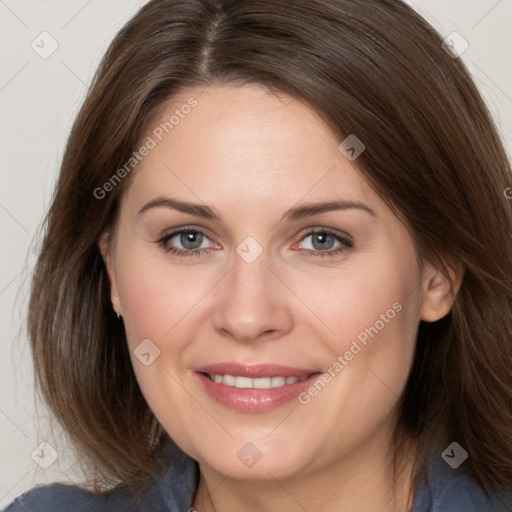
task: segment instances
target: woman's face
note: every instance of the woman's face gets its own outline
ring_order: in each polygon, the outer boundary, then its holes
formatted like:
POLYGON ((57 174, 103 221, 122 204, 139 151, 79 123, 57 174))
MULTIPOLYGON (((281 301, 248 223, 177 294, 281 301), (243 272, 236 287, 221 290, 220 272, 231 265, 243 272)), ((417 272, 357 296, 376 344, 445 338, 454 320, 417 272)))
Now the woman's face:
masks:
MULTIPOLYGON (((213 86, 201 92, 191 90, 176 97, 148 132, 147 146, 122 201, 114 246, 110 252, 101 244, 111 281, 113 306, 123 316, 133 365, 141 390, 158 420, 179 446, 206 467, 235 478, 284 478, 349 461, 355 466, 364 453, 372 457, 386 449, 394 420, 395 408, 411 367, 418 322, 440 318, 450 310, 444 279, 428 263, 421 272, 409 232, 358 174, 355 164, 338 149, 339 144, 312 110, 288 96, 274 96, 255 86, 233 87, 213 86), (170 129, 169 118, 193 97, 198 104, 181 110, 170 129), (330 208, 314 208, 319 203, 332 203, 330 208), (217 374, 213 382, 201 372, 217 374)), ((363 140, 368 149, 373 141, 363 140)))

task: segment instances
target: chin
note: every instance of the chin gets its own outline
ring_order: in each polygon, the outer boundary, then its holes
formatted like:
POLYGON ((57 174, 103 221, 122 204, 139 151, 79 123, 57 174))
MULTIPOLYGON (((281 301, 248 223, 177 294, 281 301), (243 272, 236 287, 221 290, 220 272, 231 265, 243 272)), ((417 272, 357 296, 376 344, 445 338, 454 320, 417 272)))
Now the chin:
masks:
POLYGON ((257 449, 256 444, 249 441, 239 441, 230 443, 232 446, 224 448, 217 445, 214 452, 209 449, 202 452, 202 456, 193 457, 202 465, 206 465, 217 472, 231 478, 243 480, 267 480, 273 478, 281 480, 295 476, 309 466, 303 453, 293 449, 294 443, 289 441, 285 444, 281 444, 279 447, 269 446, 267 441, 267 448, 257 449))

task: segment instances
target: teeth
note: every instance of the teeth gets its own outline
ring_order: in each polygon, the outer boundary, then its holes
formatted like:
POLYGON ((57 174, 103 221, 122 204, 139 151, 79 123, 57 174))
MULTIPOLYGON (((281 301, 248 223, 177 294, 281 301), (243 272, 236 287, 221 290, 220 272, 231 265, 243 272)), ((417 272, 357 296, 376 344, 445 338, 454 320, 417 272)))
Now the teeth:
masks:
POLYGON ((241 376, 237 376, 216 374, 208 374, 208 377, 214 382, 243 389, 247 388, 266 389, 275 388, 303 381, 308 378, 308 375, 297 377, 293 376, 289 377, 284 377, 280 376, 276 377, 250 378, 241 376))

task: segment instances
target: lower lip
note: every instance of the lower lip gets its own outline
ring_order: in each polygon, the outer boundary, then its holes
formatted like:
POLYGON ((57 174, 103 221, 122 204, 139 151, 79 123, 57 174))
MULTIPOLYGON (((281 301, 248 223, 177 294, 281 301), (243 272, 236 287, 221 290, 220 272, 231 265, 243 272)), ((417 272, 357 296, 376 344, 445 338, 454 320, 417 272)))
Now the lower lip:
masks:
POLYGON ((229 386, 213 381, 207 376, 201 373, 195 373, 211 397, 221 404, 235 410, 246 412, 262 412, 269 411, 293 399, 312 385, 322 373, 314 373, 303 381, 274 388, 265 389, 245 388, 238 388, 233 386, 229 386))

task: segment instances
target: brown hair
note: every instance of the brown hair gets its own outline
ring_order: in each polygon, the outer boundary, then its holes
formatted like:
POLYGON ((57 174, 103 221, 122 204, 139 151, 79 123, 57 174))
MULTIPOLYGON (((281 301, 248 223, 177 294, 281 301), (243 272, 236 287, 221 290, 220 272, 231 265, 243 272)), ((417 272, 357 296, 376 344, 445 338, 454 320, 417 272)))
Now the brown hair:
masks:
POLYGON ((512 204, 503 193, 512 180, 510 165, 490 115, 461 60, 453 58, 442 47, 442 38, 406 4, 394 0, 152 0, 116 36, 103 59, 69 136, 53 201, 46 218, 44 240, 33 279, 28 322, 38 387, 80 454, 91 466, 94 492, 101 493, 100 486, 122 486, 138 494, 161 469, 157 456, 168 438, 142 396, 130 362, 124 330, 111 308, 108 276, 97 244, 100 236, 115 227, 121 198, 130 180, 129 174, 99 200, 96 193, 133 154, 156 112, 180 91, 212 84, 257 84, 277 92, 284 92, 312 106, 340 142, 354 133, 367 147, 356 163, 361 174, 410 230, 421 258, 437 265, 449 276, 449 269, 462 268, 465 273, 450 314, 432 324, 420 321, 414 363, 402 397, 393 446, 397 457, 406 437, 416 438, 420 447, 414 472, 414 487, 425 470, 428 454, 456 441, 470 454, 462 469, 472 475, 484 490, 512 493, 512 204))

